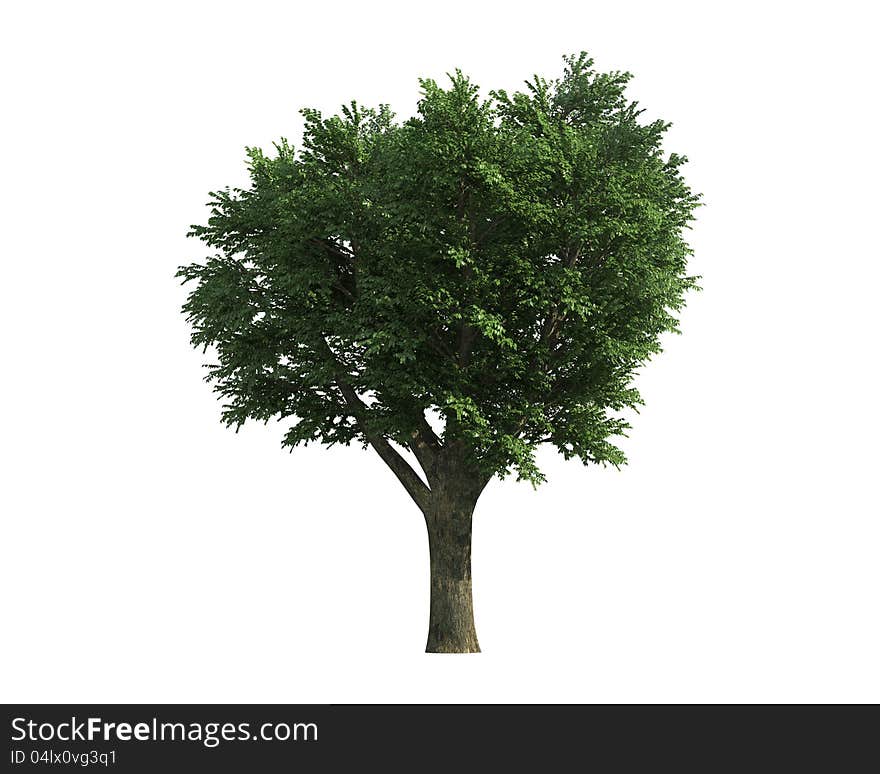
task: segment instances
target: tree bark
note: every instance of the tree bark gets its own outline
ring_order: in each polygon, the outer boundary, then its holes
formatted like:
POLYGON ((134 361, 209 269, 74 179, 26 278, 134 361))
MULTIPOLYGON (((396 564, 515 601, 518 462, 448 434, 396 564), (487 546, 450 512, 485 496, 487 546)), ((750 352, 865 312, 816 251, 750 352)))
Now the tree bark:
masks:
POLYGON ((424 510, 429 538, 431 582, 429 630, 426 651, 432 653, 472 653, 480 651, 474 621, 472 594, 471 556, 472 519, 476 498, 436 493, 430 505, 424 510))

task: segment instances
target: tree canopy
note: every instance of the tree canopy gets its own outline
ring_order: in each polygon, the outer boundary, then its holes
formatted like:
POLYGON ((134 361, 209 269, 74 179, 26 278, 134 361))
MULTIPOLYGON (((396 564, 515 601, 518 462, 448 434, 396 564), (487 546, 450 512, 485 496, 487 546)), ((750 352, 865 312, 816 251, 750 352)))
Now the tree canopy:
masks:
POLYGON ((331 118, 307 108, 301 149, 282 139, 270 154, 247 148, 250 187, 212 192, 210 219, 190 231, 216 252, 201 262, 179 268, 179 277, 194 284, 184 308, 193 327, 192 343, 215 353, 207 377, 224 400, 223 420, 236 427, 249 420, 287 419, 285 445, 358 442, 374 446, 418 503, 424 486, 394 445, 410 448, 424 467, 427 452, 457 444, 486 478, 511 472, 534 483, 544 479, 533 458, 536 447, 545 442, 584 462, 623 464, 626 458, 613 441, 628 428, 620 412, 641 402, 632 380, 639 366, 660 350, 660 335, 677 329, 677 315, 696 280, 686 272, 690 250, 682 236, 699 201, 681 177, 685 156, 665 153, 660 145, 669 123, 643 120, 640 108, 624 96, 630 73, 597 73, 588 55, 566 57, 563 75, 553 80, 534 76, 521 92, 491 91, 485 98, 467 76, 456 70, 445 86, 424 78, 416 116, 398 123, 387 104, 368 109, 352 102, 331 118), (435 432, 426 417, 441 417, 444 430, 435 432))

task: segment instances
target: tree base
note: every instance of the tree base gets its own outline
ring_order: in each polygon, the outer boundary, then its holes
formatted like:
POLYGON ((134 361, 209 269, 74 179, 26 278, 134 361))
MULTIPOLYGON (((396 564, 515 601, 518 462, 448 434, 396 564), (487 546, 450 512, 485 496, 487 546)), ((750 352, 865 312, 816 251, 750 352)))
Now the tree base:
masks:
POLYGON ((481 651, 478 644, 471 645, 456 645, 451 643, 447 643, 433 646, 429 643, 425 651, 427 653, 463 654, 474 653, 480 653, 481 651))
POLYGON ((471 579, 447 579, 433 578, 431 586, 431 602, 429 632, 426 653, 479 653, 480 649, 474 623, 471 579))

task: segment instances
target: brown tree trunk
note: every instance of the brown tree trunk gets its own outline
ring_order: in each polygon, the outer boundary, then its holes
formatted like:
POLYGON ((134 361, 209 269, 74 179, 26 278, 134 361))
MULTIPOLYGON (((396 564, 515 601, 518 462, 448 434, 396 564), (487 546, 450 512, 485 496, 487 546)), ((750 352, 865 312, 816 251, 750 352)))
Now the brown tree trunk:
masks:
POLYGON ((429 540, 431 580, 429 631, 426 652, 435 653, 472 653, 480 651, 475 628, 472 597, 471 552, 472 519, 475 503, 474 497, 441 495, 437 494, 425 512, 429 540))

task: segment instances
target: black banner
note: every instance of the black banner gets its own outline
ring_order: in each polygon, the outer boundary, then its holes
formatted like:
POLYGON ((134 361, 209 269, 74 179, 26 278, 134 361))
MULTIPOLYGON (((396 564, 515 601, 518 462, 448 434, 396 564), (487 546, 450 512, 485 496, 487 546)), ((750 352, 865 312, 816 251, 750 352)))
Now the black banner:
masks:
POLYGON ((468 771, 475 760, 536 765, 542 770, 585 768, 601 761, 603 769, 626 770, 647 764, 699 767, 734 764, 752 769, 789 768, 797 758, 836 770, 877 758, 869 745, 877 726, 876 707, 744 706, 514 705, 125 705, 5 705, 7 746, 6 771, 45 772, 81 770, 124 772, 191 771, 272 771, 303 766, 305 771, 331 770, 335 764, 358 764, 413 771, 442 766, 468 771))

